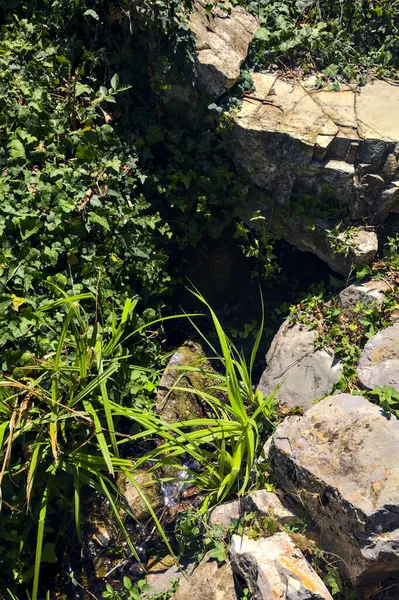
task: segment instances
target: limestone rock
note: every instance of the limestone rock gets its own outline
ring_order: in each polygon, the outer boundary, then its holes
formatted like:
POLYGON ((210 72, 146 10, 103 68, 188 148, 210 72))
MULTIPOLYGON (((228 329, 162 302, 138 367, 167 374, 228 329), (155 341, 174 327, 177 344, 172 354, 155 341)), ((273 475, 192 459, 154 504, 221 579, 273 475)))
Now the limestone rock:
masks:
MULTIPOLYGON (((397 174, 399 131, 399 87, 382 82, 367 85, 356 91, 349 86, 342 86, 341 91, 317 90, 312 87, 313 79, 295 83, 285 81, 276 73, 253 73, 256 92, 247 94, 239 111, 234 117, 232 148, 235 167, 247 175, 254 186, 263 191, 264 199, 255 208, 264 219, 263 225, 258 218, 255 224, 278 234, 301 249, 314 252, 338 272, 346 276, 353 264, 367 264, 374 259, 377 248, 377 237, 373 231, 360 230, 352 236, 350 222, 357 223, 364 219, 368 225, 377 224, 386 218, 399 196, 394 180, 397 174), (346 220, 351 245, 342 257, 336 254, 325 231, 346 220), (321 218, 327 206, 332 227, 321 218), (307 209, 310 201, 316 208, 307 209), (319 205, 319 218, 314 217, 319 205)), ((248 214, 247 200, 240 209, 240 215, 248 214)))
POLYGON ((254 600, 272 600, 276 598, 283 600, 333 600, 324 584, 313 569, 307 562, 299 549, 295 547, 287 533, 277 533, 267 538, 251 539, 246 536, 233 535, 230 556, 234 571, 244 578, 254 600))
POLYGON ((244 498, 245 506, 247 512, 254 512, 261 516, 266 516, 271 518, 281 525, 289 525, 298 522, 298 518, 287 508, 285 507, 280 498, 276 493, 263 490, 257 490, 244 498))
POLYGON ((300 324, 295 324, 285 321, 274 338, 266 358, 267 366, 260 380, 259 389, 265 397, 272 393, 280 383, 280 387, 276 394, 281 406, 290 409, 301 406, 305 410, 311 407, 315 400, 330 392, 333 386, 338 380, 342 372, 342 364, 335 359, 333 351, 322 349, 316 350, 314 346, 318 333, 300 324))
POLYGON ((158 412, 165 422, 171 423, 201 416, 201 408, 195 395, 192 391, 193 386, 202 391, 206 391, 210 386, 214 385, 214 380, 209 378, 205 372, 212 370, 210 364, 206 359, 200 344, 189 341, 180 347, 172 356, 161 378, 156 397, 156 407, 158 412), (193 367, 203 370, 202 372, 184 371, 183 367, 193 367), (172 389, 176 385, 182 388, 187 388, 187 392, 172 389))
POLYGON ((198 74, 198 83, 206 95, 216 99, 234 85, 239 78, 241 65, 246 58, 249 44, 259 26, 258 21, 242 7, 237 7, 226 6, 225 11, 215 6, 211 13, 207 12, 204 6, 207 2, 197 0, 194 5, 193 11, 190 16, 189 25, 196 38, 195 55, 198 74))
POLYGON ((221 525, 225 530, 229 527, 234 519, 238 519, 244 515, 245 510, 242 502, 242 498, 237 500, 219 505, 212 509, 209 514, 209 525, 212 526, 217 525, 221 525))
POLYGON ((353 310, 359 302, 365 307, 368 307, 374 304, 380 308, 382 305, 386 290, 387 292, 390 288, 389 284, 381 279, 373 280, 363 283, 356 283, 349 286, 343 290, 338 294, 336 303, 338 308, 340 308, 345 315, 350 316, 354 315, 353 310))
POLYGON ((376 386, 390 386, 396 388, 399 392, 399 322, 382 330, 375 335, 367 342, 359 360, 358 371, 358 377, 364 387, 372 389, 376 386))
POLYGON ((237 596, 235 592, 233 573, 230 564, 225 564, 219 568, 217 561, 209 561, 205 558, 187 579, 183 580, 177 592, 172 596, 171 600, 235 600, 237 596))
POLYGON ((209 519, 210 526, 218 524, 225 528, 231 524, 233 519, 238 519, 248 513, 254 512, 259 516, 266 516, 271 518, 281 525, 286 525, 296 523, 298 519, 283 503, 276 493, 263 490, 257 490, 240 499, 217 506, 210 512, 209 519))
POLYGON ((289 417, 276 429, 269 454, 277 485, 300 501, 320 525, 322 546, 342 559, 338 564, 344 575, 349 577, 353 583, 358 584, 399 569, 399 463, 395 459, 399 442, 399 424, 398 420, 364 398, 347 394, 339 394, 325 399, 314 406, 301 417, 289 417))

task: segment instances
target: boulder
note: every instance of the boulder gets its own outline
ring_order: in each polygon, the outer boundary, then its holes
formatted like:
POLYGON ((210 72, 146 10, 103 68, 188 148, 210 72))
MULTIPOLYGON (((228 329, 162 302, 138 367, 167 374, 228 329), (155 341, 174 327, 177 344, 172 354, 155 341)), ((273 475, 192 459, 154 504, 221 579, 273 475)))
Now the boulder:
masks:
MULTIPOLYGON (((386 218, 398 198, 399 191, 393 180, 396 176, 399 153, 399 87, 380 81, 356 90, 343 84, 340 91, 314 89, 314 78, 293 83, 285 80, 277 73, 253 73, 256 92, 247 94, 239 111, 234 117, 232 149, 234 161, 238 170, 245 173, 255 187, 263 191, 264 198, 254 207, 264 219, 262 224, 259 218, 252 223, 280 235, 301 249, 314 252, 338 272, 346 276, 354 264, 367 264, 373 260, 377 249, 375 232, 360 228, 357 235, 352 233, 353 226, 364 220, 370 225, 379 223, 386 218), (329 234, 341 222, 346 224, 340 240, 333 240, 329 234)), ((238 210, 245 217, 248 213, 248 198, 238 210)))
POLYGON ((171 600, 236 600, 237 596, 235 590, 232 568, 229 564, 225 564, 220 567, 216 561, 208 561, 206 557, 186 580, 181 580, 181 584, 176 592, 171 598, 171 600))
POLYGON ((358 377, 363 386, 368 389, 372 389, 376 386, 388 386, 396 388, 399 392, 399 322, 393 325, 385 328, 368 340, 360 356, 358 368, 358 377))
POLYGON ((202 92, 214 99, 218 98, 235 84, 240 75, 240 68, 247 55, 249 44, 259 26, 258 21, 242 7, 236 6, 232 7, 226 3, 224 8, 220 8, 220 3, 213 1, 197 0, 194 4, 193 10, 189 19, 189 26, 196 38, 195 47, 195 56, 198 78, 198 83, 202 92), (206 5, 214 4, 211 13, 206 9, 206 5))
POLYGON ((204 392, 215 385, 215 380, 206 374, 212 369, 204 354, 200 344, 189 341, 182 345, 172 356, 160 380, 156 398, 156 408, 163 420, 169 423, 200 417, 202 412, 197 396, 193 392, 194 388, 204 392), (201 372, 189 371, 184 371, 184 367, 192 367, 201 369, 201 372), (187 392, 173 389, 174 385, 183 388, 187 388, 187 392))
POLYGON ((226 529, 231 525, 233 519, 238 519, 246 514, 254 512, 257 516, 266 516, 271 518, 281 525, 286 525, 295 523, 299 520, 289 509, 285 507, 279 496, 275 493, 264 490, 257 490, 240 499, 217 506, 209 513, 209 523, 211 526, 219 524, 226 529))
POLYGON ((315 349, 315 342, 318 336, 316 330, 310 330, 304 325, 291 323, 287 320, 282 325, 274 338, 266 358, 267 366, 261 378, 258 389, 262 392, 265 397, 272 393, 279 384, 280 387, 276 394, 282 408, 289 409, 301 407, 305 410, 311 407, 315 400, 330 392, 342 373, 342 364, 335 358, 333 350, 315 349))
POLYGON ((337 563, 345 577, 349 577, 354 584, 360 584, 399 569, 399 463, 395 459, 399 442, 399 421, 361 396, 339 394, 325 399, 314 406, 301 417, 289 417, 277 428, 268 454, 278 486, 301 502, 320 526, 322 546, 339 559, 337 563))
POLYGON ((380 308, 382 306, 386 291, 390 290, 391 286, 385 281, 381 279, 377 279, 362 283, 356 283, 347 287, 339 293, 336 299, 336 306, 342 310, 343 314, 349 317, 353 317, 355 313, 353 311, 357 304, 361 304, 364 308, 369 307, 373 304, 380 308))
POLYGON ((293 543, 287 533, 280 532, 266 538, 251 539, 245 535, 243 536, 234 535, 231 542, 230 558, 234 571, 244 579, 254 600, 272 600, 276 598, 280 600, 333 600, 326 587, 314 570, 307 562, 302 553, 293 543))

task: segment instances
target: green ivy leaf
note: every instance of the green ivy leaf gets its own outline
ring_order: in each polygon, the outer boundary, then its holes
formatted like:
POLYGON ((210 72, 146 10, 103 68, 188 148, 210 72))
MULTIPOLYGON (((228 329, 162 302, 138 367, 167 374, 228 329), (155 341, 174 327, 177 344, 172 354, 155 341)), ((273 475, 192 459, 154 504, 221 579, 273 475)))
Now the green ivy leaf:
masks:
POLYGON ((25 215, 15 219, 15 222, 19 229, 22 240, 25 240, 39 231, 42 225, 42 224, 38 216, 32 215, 25 215))
POLYGON ((109 232, 111 231, 108 221, 106 218, 93 212, 90 212, 89 215, 89 220, 88 218, 89 223, 94 223, 99 225, 104 229, 109 232))
POLYGON ((263 41, 267 41, 269 40, 271 36, 269 31, 268 29, 264 27, 260 27, 255 33, 255 39, 261 40, 263 41))
POLYGON ((9 153, 11 158, 24 158, 26 157, 25 150, 24 146, 20 140, 15 139, 11 141, 8 145, 9 153))
POLYGON ((45 562, 53 564, 57 562, 57 557, 55 551, 55 545, 52 543, 46 543, 43 548, 42 555, 42 561, 45 562))
POLYGON ((219 562, 223 562, 227 559, 226 546, 224 542, 218 540, 214 542, 214 547, 210 550, 209 555, 210 558, 214 558, 215 559, 219 562))

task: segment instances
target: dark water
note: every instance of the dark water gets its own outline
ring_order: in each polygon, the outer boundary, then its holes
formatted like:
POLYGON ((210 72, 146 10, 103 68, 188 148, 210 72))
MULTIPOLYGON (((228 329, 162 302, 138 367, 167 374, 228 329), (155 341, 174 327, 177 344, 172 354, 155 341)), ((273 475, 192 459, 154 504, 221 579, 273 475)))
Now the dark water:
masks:
MULTIPOLYGON (((277 242, 275 246, 276 264, 279 271, 271 278, 254 277, 255 261, 245 257, 230 236, 230 240, 210 240, 203 242, 200 248, 190 251, 181 274, 187 282, 187 287, 195 286, 205 297, 216 313, 226 331, 239 349, 243 349, 245 354, 250 353, 261 319, 261 307, 260 292, 262 293, 265 309, 265 326, 254 375, 256 380, 260 376, 265 365, 264 357, 274 335, 289 311, 289 305, 295 303, 312 291, 312 285, 330 287, 332 278, 337 285, 341 278, 329 268, 327 264, 311 253, 301 251, 284 241, 277 242)), ((197 339, 199 335, 186 319, 165 323, 167 348, 177 347, 188 338, 197 339)), ((185 286, 181 285, 177 289, 170 310, 172 315, 183 310, 187 312, 204 312, 204 306, 190 294, 185 286)), ((214 340, 214 331, 210 316, 195 319, 196 324, 206 336, 214 340)))

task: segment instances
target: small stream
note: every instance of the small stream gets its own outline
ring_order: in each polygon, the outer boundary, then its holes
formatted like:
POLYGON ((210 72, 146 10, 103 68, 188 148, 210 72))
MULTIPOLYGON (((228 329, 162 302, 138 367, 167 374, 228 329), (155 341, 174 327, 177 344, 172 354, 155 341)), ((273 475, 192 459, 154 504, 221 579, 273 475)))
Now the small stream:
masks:
MULTIPOLYGON (((254 370, 254 382, 258 381, 265 366, 265 355, 276 331, 288 313, 290 305, 309 293, 312 286, 319 285, 329 286, 331 277, 338 278, 325 263, 312 254, 302 252, 282 240, 275 245, 276 261, 280 272, 271 279, 250 278, 255 265, 252 260, 244 257, 236 246, 232 248, 226 240, 217 241, 211 240, 196 251, 190 251, 191 256, 182 273, 208 299, 226 331, 246 356, 250 353, 261 317, 260 288, 263 296, 265 307, 265 329, 254 370), (219 263, 215 256, 224 258, 219 263)), ((85 575, 75 572, 76 579, 99 600, 107 582, 117 589, 125 574, 134 581, 141 579, 145 573, 139 562, 132 557, 126 559, 126 542, 110 521, 106 503, 92 505, 90 515, 92 526, 86 530, 82 557, 66 555, 63 579, 55 585, 64 592, 58 595, 59 600, 76 598, 80 599, 93 597, 82 588, 71 583, 70 575, 83 559, 85 575)), ((157 512, 166 531, 173 537, 173 525, 176 515, 200 501, 187 479, 187 473, 182 470, 179 475, 179 481, 161 483, 163 506, 157 512)), ((143 524, 127 519, 125 525, 143 564, 159 553, 164 553, 165 547, 154 541, 154 526, 151 520, 143 524)), ((185 318, 165 323, 165 350, 172 351, 188 339, 198 339, 198 335, 185 318)), ((202 312, 203 308, 183 286, 178 286, 169 310, 171 315, 184 311, 202 312)), ((204 316, 195 321, 204 334, 212 340, 215 335, 210 317, 204 316)), ((187 464, 188 470, 196 467, 192 464, 187 464)))

